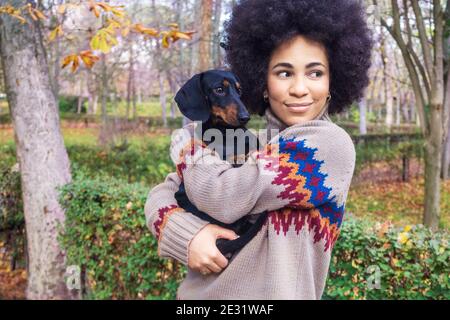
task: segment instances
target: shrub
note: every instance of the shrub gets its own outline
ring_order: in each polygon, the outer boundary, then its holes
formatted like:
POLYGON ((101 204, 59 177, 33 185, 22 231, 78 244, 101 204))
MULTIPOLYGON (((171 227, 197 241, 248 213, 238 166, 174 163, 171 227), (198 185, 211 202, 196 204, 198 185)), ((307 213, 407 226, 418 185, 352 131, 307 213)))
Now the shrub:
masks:
POLYGON ((169 137, 166 139, 157 139, 150 141, 142 146, 127 145, 123 148, 106 148, 77 145, 67 147, 72 166, 72 172, 76 175, 77 171, 81 171, 90 177, 103 176, 111 176, 129 182, 127 183, 141 182, 147 185, 152 185, 164 180, 168 173, 176 170, 169 156, 169 137))
MULTIPOLYGON (((143 209, 149 188, 134 184, 128 185, 116 180, 91 180, 80 175, 72 184, 65 187, 62 194, 61 202, 66 209, 67 222, 63 242, 68 251, 69 263, 80 266, 86 273, 88 292, 87 297, 98 299, 121 298, 174 299, 177 286, 184 276, 186 271, 185 267, 169 259, 158 259, 156 241, 146 227, 143 209)), ((340 237, 334 249, 324 299, 450 299, 448 234, 444 232, 433 233, 426 228, 419 225, 400 229, 387 225, 375 225, 353 217, 348 217, 343 224, 340 237), (369 289, 371 271, 380 271, 380 289, 369 289)))
POLYGON ((92 180, 79 174, 76 181, 62 188, 61 198, 60 202, 66 210, 66 229, 59 239, 67 251, 68 265, 78 265, 82 271, 85 282, 85 299, 168 299, 174 297, 178 283, 183 275, 183 271, 179 263, 161 259, 157 255, 157 247, 156 240, 147 229, 143 209, 149 188, 134 184, 124 184, 121 180, 109 179, 108 181, 97 179, 92 180))
MULTIPOLYGON (((59 108, 60 112, 67 113, 77 113, 78 103, 78 97, 76 96, 60 96, 59 99, 59 108)), ((81 110, 82 113, 86 113, 86 108, 84 104, 83 103, 81 110)))
POLYGON ((403 229, 395 228, 388 224, 371 224, 361 219, 351 218, 346 220, 343 224, 339 238, 334 249, 324 299, 450 299, 450 284, 449 280, 450 268, 449 263, 450 251, 448 245, 449 235, 445 232, 433 232, 421 225, 407 226, 403 229), (376 279, 379 274, 379 286, 376 285, 376 279))

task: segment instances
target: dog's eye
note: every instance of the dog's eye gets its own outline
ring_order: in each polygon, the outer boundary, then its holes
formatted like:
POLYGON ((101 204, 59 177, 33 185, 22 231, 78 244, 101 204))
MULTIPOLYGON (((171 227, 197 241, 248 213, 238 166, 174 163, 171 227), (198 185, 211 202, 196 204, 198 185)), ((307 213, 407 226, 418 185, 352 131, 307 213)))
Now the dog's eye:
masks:
POLYGON ((237 91, 240 97, 242 95, 242 91, 241 88, 238 88, 237 91))
POLYGON ((222 96, 225 95, 225 92, 222 87, 218 87, 218 88, 213 89, 214 93, 215 93, 222 96))

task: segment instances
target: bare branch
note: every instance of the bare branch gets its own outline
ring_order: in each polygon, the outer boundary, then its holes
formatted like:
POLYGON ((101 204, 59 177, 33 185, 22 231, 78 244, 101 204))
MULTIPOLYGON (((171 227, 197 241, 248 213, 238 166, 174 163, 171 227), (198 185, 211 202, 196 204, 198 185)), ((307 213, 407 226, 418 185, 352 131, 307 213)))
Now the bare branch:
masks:
POLYGON ((428 97, 432 96, 431 95, 431 88, 430 81, 424 67, 419 59, 417 54, 414 50, 413 48, 412 37, 412 32, 411 27, 409 23, 409 18, 408 11, 407 0, 403 0, 403 6, 405 18, 405 24, 407 31, 408 40, 407 47, 413 59, 415 64, 419 70, 423 80, 427 94, 428 97))
MULTIPOLYGON (((416 20, 417 28, 418 26, 419 36, 422 48, 425 64, 429 79, 432 81, 433 77, 433 65, 432 52, 428 42, 424 21, 421 10, 419 6, 418 0, 411 0, 412 5, 416 20)), ((393 4, 396 1, 392 0, 393 4)))

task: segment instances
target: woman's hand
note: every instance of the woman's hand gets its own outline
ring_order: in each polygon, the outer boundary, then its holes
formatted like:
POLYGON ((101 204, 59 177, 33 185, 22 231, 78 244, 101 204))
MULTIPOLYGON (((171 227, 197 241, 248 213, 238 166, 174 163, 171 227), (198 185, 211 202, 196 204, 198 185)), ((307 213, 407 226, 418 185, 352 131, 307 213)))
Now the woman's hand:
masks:
POLYGON ((216 245, 216 240, 220 238, 231 240, 237 239, 238 235, 232 230, 228 229, 212 224, 208 224, 196 234, 189 244, 188 251, 188 267, 205 275, 213 272, 220 273, 228 264, 227 258, 221 254, 216 245))

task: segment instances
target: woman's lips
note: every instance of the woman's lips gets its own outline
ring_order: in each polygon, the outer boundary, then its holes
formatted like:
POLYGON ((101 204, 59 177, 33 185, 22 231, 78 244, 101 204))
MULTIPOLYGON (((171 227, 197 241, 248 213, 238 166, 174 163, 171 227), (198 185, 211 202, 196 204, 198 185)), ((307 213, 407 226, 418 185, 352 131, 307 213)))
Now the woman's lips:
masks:
POLYGON ((290 111, 295 112, 304 112, 308 110, 312 105, 313 104, 312 102, 309 104, 286 104, 290 111))

